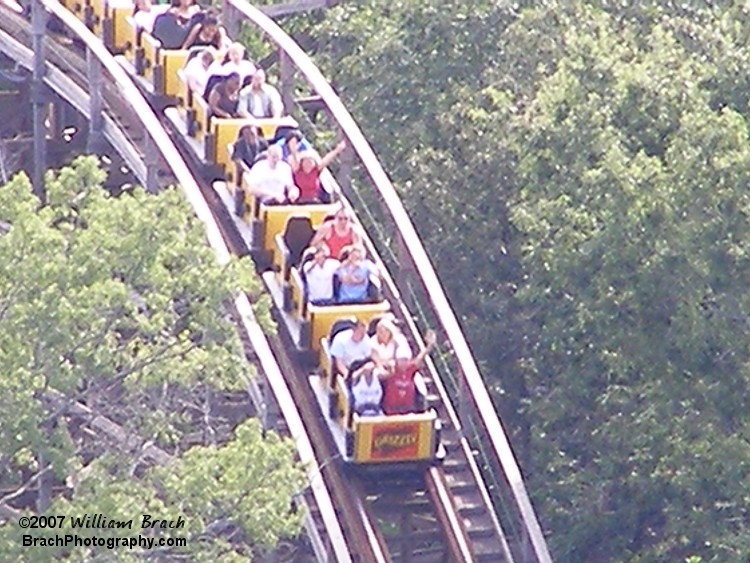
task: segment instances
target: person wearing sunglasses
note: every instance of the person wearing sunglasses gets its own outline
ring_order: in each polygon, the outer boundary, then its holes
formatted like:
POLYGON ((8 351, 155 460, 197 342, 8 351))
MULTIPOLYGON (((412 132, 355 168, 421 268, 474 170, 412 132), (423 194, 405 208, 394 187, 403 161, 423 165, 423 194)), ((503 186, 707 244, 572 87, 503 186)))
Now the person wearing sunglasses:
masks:
POLYGON ((362 238, 346 210, 341 207, 331 220, 325 222, 317 231, 309 246, 316 246, 324 243, 328 248, 330 257, 339 259, 343 248, 353 245, 360 245, 362 242, 362 238))

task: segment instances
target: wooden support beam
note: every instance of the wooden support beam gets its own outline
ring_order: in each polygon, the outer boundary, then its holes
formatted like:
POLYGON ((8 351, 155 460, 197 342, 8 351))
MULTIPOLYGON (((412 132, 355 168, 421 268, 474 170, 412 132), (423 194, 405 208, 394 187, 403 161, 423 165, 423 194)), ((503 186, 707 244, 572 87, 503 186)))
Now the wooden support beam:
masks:
POLYGON ((0 503, 0 523, 4 521, 16 520, 22 513, 22 512, 4 503, 0 503))
POLYGON ((294 2, 264 6, 259 6, 259 9, 268 16, 273 18, 280 17, 304 11, 331 7, 339 3, 338 0, 298 0, 294 2))
MULTIPOLYGON (((108 418, 97 414, 87 406, 79 402, 74 402, 62 409, 64 413, 85 418, 89 427, 96 431, 104 434, 130 450, 140 450, 140 459, 159 465, 167 464, 171 460, 172 456, 160 448, 147 441, 139 435, 130 433, 108 418)), ((43 398, 58 407, 67 400, 61 393, 54 391, 46 391, 43 398)))

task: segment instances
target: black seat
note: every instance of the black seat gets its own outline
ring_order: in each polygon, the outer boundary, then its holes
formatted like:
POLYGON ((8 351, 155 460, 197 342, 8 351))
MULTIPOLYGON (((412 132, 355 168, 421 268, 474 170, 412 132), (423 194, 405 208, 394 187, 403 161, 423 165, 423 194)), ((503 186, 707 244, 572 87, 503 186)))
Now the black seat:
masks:
POLYGON ((378 303, 383 300, 382 291, 378 280, 374 276, 370 276, 368 280, 367 293, 366 302, 371 303, 378 303))
POLYGON ((207 83, 202 96, 207 102, 211 92, 215 86, 222 82, 227 77, 223 74, 212 74, 208 79, 207 83))
POLYGON ((334 321, 329 332, 328 340, 329 346, 337 334, 346 330, 353 329, 356 323, 356 321, 352 318, 341 318, 334 321))
POLYGON ((168 12, 160 15, 155 19, 152 34, 153 37, 160 41, 164 49, 179 49, 182 45, 187 37, 190 28, 183 27, 179 22, 176 15, 168 12))
POLYGON ((285 242, 290 251, 291 263, 296 266, 301 260, 303 252, 309 247, 309 244, 315 234, 315 230, 309 217, 291 217, 287 224, 284 236, 285 242))
POLYGON ((319 184, 319 188, 318 199, 321 201, 319 202, 328 204, 334 202, 334 193, 328 190, 326 186, 322 182, 319 184))
POLYGON ((277 245, 283 257, 282 264, 282 275, 284 281, 288 281, 291 267, 299 264, 301 260, 303 252, 307 249, 315 233, 309 216, 293 215, 288 218, 286 223, 284 232, 277 240, 277 245))
POLYGON ((316 250, 314 247, 308 247, 303 253, 298 266, 297 267, 300 277, 304 284, 306 284, 306 273, 304 269, 306 264, 313 260, 316 250))
POLYGON ((365 365, 369 363, 375 363, 370 357, 362 359, 356 360, 350 365, 347 373, 345 379, 348 389, 351 390, 353 373, 365 365))
MULTIPOLYGON (((327 375, 330 392, 335 395, 336 381, 336 376, 338 372, 336 365, 335 357, 330 354, 330 348, 336 335, 346 330, 353 329, 357 323, 355 317, 343 317, 336 320, 331 326, 327 340, 324 344, 324 348, 330 356, 330 362, 329 371, 327 375)), ((331 415, 335 417, 337 408, 335 398, 331 400, 331 415)), ((339 375, 346 376, 345 372, 339 375)))
POLYGON ((297 128, 292 126, 286 125, 281 125, 277 127, 277 128, 271 140, 270 138, 268 143, 273 144, 288 137, 286 136, 297 128))
POLYGON ((341 281, 339 277, 338 273, 334 273, 333 278, 333 299, 335 303, 339 303, 340 299, 340 295, 341 281))

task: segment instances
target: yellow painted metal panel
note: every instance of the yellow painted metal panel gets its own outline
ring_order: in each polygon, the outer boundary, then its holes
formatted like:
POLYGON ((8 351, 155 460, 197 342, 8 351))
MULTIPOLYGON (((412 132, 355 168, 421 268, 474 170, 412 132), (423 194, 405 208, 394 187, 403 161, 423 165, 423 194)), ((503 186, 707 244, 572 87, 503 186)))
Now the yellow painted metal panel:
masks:
MULTIPOLYGON (((141 46, 140 34, 132 17, 128 14, 124 19, 122 28, 118 27, 118 24, 115 25, 115 44, 119 46, 121 42, 126 48, 124 55, 132 64, 135 64, 135 49, 141 46)), ((117 8, 115 18, 120 12, 122 8, 117 8)))
POLYGON ((303 286, 301 276, 296 268, 292 268, 290 275, 291 296, 297 313, 297 317, 301 319, 302 312, 303 286))
POLYGON ((354 461, 358 463, 382 463, 427 460, 432 458, 433 424, 436 415, 433 410, 427 413, 390 416, 366 417, 354 416, 355 444, 355 452, 354 461))
POLYGON ((336 396, 338 408, 340 414, 339 421, 342 427, 346 427, 349 419, 349 409, 348 390, 343 376, 339 375, 337 378, 336 386, 337 396, 336 396))
POLYGON ((100 34, 102 27, 102 22, 105 16, 106 7, 105 4, 106 0, 88 0, 89 4, 92 9, 94 22, 93 31, 96 34, 100 34))
POLYGON ((372 438, 372 431, 373 425, 369 423, 362 423, 363 418, 354 421, 353 426, 355 434, 354 462, 360 462, 370 460, 370 453, 372 438))
POLYGON ((192 96, 183 73, 179 70, 177 74, 178 86, 178 98, 179 96, 178 111, 183 118, 186 118, 187 108, 192 107, 192 96))
POLYGON ((321 348, 319 364, 320 364, 320 372, 327 376, 330 374, 331 370, 330 360, 327 353, 325 349, 322 349, 319 339, 317 342, 313 342, 312 348, 314 349, 321 348))
POLYGON ((180 93, 181 89, 181 81, 178 76, 178 70, 184 67, 186 61, 189 53, 189 50, 160 50, 160 60, 164 70, 164 95, 177 97, 180 93))
POLYGON ((420 459, 427 459, 431 458, 434 450, 433 442, 434 420, 434 415, 428 419, 420 421, 419 426, 419 436, 417 458, 420 459))
POLYGON ((208 105, 202 97, 193 95, 192 98, 193 103, 192 107, 195 112, 195 118, 198 124, 198 127, 195 136, 196 139, 202 139, 208 130, 209 122, 209 110, 208 105))
POLYGON ((234 118, 216 118, 212 120, 211 127, 214 136, 216 163, 222 166, 225 172, 227 171, 227 166, 230 162, 230 155, 225 147, 234 143, 237 138, 240 128, 244 125, 253 123, 251 120, 234 118))
POLYGON ((153 69, 158 64, 159 58, 160 42, 143 30, 141 33, 141 46, 143 47, 145 60, 143 76, 149 79, 153 79, 153 69))
POLYGON ((126 53, 131 53, 132 58, 133 47, 135 43, 135 33, 128 22, 128 18, 132 12, 132 7, 118 5, 111 7, 111 18, 113 22, 113 40, 115 48, 122 50, 126 53))

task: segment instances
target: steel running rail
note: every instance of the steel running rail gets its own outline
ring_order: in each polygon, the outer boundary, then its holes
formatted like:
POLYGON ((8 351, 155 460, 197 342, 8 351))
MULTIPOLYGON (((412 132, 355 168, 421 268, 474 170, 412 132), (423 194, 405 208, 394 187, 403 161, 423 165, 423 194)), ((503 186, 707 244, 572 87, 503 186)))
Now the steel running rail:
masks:
POLYGON ((225 23, 231 26, 233 12, 239 12, 263 32, 282 52, 282 65, 285 57, 299 70, 319 96, 341 129, 369 175, 400 233, 405 249, 416 268, 434 309, 435 314, 446 334, 461 368, 460 375, 470 394, 484 431, 484 436, 492 446, 492 452, 503 471, 512 493, 536 561, 540 563, 553 563, 541 528, 527 492, 521 473, 505 432, 495 410, 472 354, 424 247, 398 195, 378 159, 355 121, 331 86, 311 59, 273 20, 244 0, 224 0, 225 23))
MULTIPOLYGON (((55 0, 32 0, 39 2, 81 40, 102 65, 120 89, 122 96, 136 112, 146 131, 168 164, 197 216, 205 225, 208 241, 221 265, 230 261, 231 254, 218 225, 192 174, 153 110, 126 73, 107 50, 99 38, 92 33, 80 20, 55 0)), ((351 563, 352 557, 341 530, 327 487, 320 477, 320 470, 309 438, 283 378, 267 340, 255 318, 247 294, 241 293, 234 301, 248 335, 282 409, 290 433, 296 444, 301 462, 305 466, 312 491, 317 503, 332 545, 336 559, 341 563, 351 563)))

